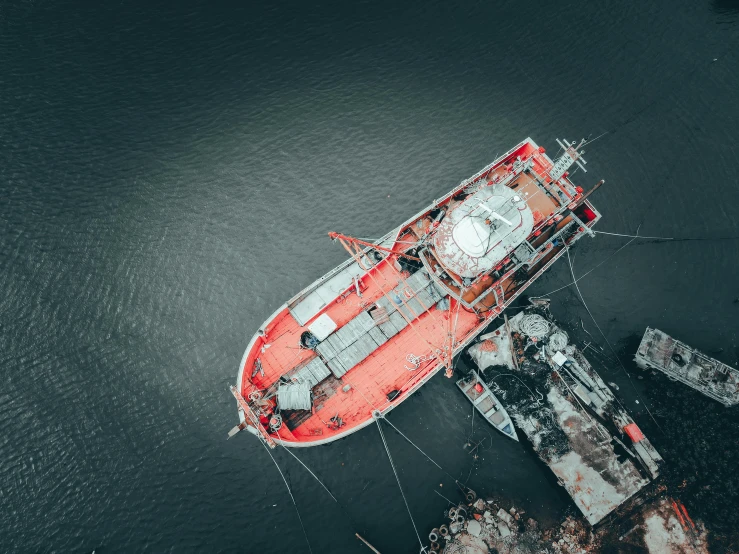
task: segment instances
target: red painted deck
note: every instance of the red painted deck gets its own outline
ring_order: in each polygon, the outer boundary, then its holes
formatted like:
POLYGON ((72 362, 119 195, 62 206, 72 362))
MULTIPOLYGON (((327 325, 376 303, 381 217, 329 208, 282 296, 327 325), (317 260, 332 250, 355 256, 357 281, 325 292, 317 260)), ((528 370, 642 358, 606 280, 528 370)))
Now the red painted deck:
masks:
MULTIPOLYGON (((313 412, 304 411, 302 422, 291 421, 292 432, 285 423, 272 438, 288 443, 309 445, 325 443, 371 423, 373 410, 386 411, 404 400, 444 364, 445 360, 434 357, 436 353, 453 348, 481 330, 504 306, 498 306, 495 312, 487 312, 486 321, 481 321, 477 314, 461 309, 453 300, 451 311, 441 311, 434 307, 423 313, 338 380, 332 376, 314 388, 313 412), (407 355, 422 356, 427 359, 416 370, 408 371, 407 355), (326 423, 337 414, 344 421, 343 427, 334 430, 326 423), (387 398, 388 393, 397 390, 401 394, 391 402, 387 398)), ((253 340, 243 362, 241 382, 238 387, 240 394, 247 398, 252 391, 273 390, 279 378, 317 355, 313 350, 299 348, 300 335, 305 331, 285 307, 262 326, 265 332, 253 340), (251 375, 257 358, 261 363, 264 374, 251 375)), ((476 174, 473 181, 498 182, 510 173, 513 161, 518 157, 532 160, 535 172, 539 174, 549 192, 538 185, 529 174, 522 173, 509 185, 523 195, 536 217, 543 221, 559 209, 556 186, 569 198, 573 198, 561 185, 552 183, 548 173, 553 164, 534 143, 526 140, 510 151, 493 166, 476 174)), ((352 290, 327 306, 311 319, 327 314, 340 328, 397 286, 403 280, 393 264, 396 256, 389 256, 362 277, 362 297, 352 290)), ((552 249, 531 268, 533 274, 529 281, 510 289, 512 277, 500 279, 506 306, 564 252, 561 246, 552 249)), ((396 251, 408 249, 408 244, 428 231, 432 219, 425 217, 434 206, 430 206, 427 212, 416 215, 403 229, 407 233, 395 245, 396 251), (412 226, 422 218, 426 223, 420 231, 412 226)), ((444 206, 467 184, 463 183, 436 202, 435 206, 444 206)), ((586 224, 591 227, 601 216, 591 211, 593 218, 586 224)))
MULTIPOLYGON (((384 409, 388 406, 387 394, 394 390, 406 391, 437 368, 439 361, 431 358, 437 349, 442 350, 449 344, 448 334, 455 321, 448 321, 451 316, 456 322, 456 343, 460 341, 479 324, 477 316, 454 306, 451 311, 440 311, 434 307, 422 315, 343 376, 337 391, 323 402, 317 402, 315 413, 292 432, 284 425, 279 432, 280 438, 287 441, 315 440, 346 432, 353 427, 366 423, 373 409, 384 409), (416 371, 410 371, 405 368, 410 365, 406 358, 408 354, 429 358, 416 371), (346 424, 337 431, 331 431, 324 422, 338 414, 346 424), (350 392, 343 392, 342 387, 347 384, 351 386, 350 392)), ((246 396, 254 386, 259 389, 267 388, 289 370, 316 356, 315 351, 298 348, 300 335, 304 330, 285 308, 268 327, 264 349, 261 345, 255 346, 257 356, 261 361, 265 376, 258 374, 249 382, 253 363, 247 359, 244 375, 243 391, 246 396)), ((360 299, 354 291, 345 299, 330 304, 324 310, 340 327, 376 301, 399 284, 401 279, 396 269, 386 260, 372 270, 372 277, 366 275, 363 280, 367 287, 360 299)))

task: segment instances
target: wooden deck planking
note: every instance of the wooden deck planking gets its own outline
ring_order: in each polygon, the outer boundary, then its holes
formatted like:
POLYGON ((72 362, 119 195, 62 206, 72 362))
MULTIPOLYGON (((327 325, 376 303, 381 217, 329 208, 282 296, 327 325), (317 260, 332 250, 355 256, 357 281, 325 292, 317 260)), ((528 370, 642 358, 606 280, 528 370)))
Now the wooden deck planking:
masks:
POLYGON ((547 217, 556 211, 559 207, 552 198, 547 195, 539 186, 534 179, 522 173, 516 181, 521 184, 516 190, 526 201, 533 212, 537 211, 541 213, 543 217, 547 217), (528 192, 528 198, 526 195, 528 192))

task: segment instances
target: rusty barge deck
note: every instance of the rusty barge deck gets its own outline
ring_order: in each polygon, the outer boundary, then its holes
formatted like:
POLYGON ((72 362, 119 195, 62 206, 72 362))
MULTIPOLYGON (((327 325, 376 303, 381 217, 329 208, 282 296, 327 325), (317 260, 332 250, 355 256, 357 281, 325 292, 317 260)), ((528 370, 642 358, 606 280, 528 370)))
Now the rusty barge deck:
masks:
POLYGON ((647 327, 635 357, 636 364, 643 369, 656 369, 664 373, 670 378, 681 382, 709 397, 727 406, 739 405, 739 371, 706 355, 659 330, 647 327))
POLYGON ((480 367, 495 393, 502 401, 517 426, 529 440, 540 459, 546 463, 590 524, 595 525, 614 513, 658 477, 663 460, 580 351, 570 343, 566 333, 552 321, 545 303, 515 315, 508 324, 480 337, 482 341, 469 348, 468 352, 474 363, 480 367))

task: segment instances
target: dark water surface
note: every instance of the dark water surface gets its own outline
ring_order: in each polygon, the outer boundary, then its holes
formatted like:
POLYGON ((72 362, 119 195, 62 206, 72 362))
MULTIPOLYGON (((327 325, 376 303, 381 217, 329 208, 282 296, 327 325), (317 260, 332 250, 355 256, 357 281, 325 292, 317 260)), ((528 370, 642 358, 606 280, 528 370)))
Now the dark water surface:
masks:
MULTIPOLYGON (((345 258, 345 252, 326 238, 329 229, 367 237, 380 236, 526 136, 556 151, 555 137, 574 139, 616 129, 588 148, 589 172, 575 177, 585 187, 608 180, 593 199, 604 215, 600 230, 672 237, 738 236, 739 6, 733 1, 623 2, 477 2, 455 7, 443 2, 253 4, 249 3, 0 1, 0 310, 0 551, 13 552, 306 552, 305 542, 284 484, 262 446, 248 434, 227 442, 224 435, 237 419, 229 388, 249 337, 277 306, 345 258)), ((579 283, 591 311, 613 344, 654 325, 734 364, 739 353, 738 241, 635 242, 579 283)), ((315 552, 368 553, 352 534, 359 530, 383 553, 417 551, 416 539, 376 429, 369 428, 335 444, 298 452, 348 509, 339 508, 285 451, 274 452, 292 485, 315 552)), ((546 523, 562 516, 570 504, 528 452, 476 422, 474 440, 486 439, 477 462, 463 448, 471 433, 470 406, 441 374, 391 415, 391 419, 444 467, 481 493, 503 495, 546 523)), ((446 503, 433 489, 457 500, 451 481, 394 433, 387 434, 421 536, 439 522, 446 503)), ((601 235, 576 246, 575 271, 582 275, 627 240, 601 235)), ((563 321, 596 332, 571 288, 553 295, 553 312, 563 321)), ((544 294, 570 281, 568 264, 560 262, 532 290, 544 294)), ((641 423, 643 404, 631 404, 641 423)), ((607 377, 629 387, 622 374, 607 377)))

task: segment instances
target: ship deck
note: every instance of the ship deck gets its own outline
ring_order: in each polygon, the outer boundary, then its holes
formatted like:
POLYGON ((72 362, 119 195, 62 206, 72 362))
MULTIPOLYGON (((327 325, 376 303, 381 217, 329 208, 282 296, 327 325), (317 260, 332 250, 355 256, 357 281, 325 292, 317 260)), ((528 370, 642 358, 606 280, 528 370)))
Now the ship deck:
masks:
MULTIPOLYGON (((558 209, 559 205, 536 181, 532 176, 522 172, 510 185, 515 191, 524 197, 529 207, 534 213, 538 212, 543 217, 547 217, 558 209)), ((504 178, 508 171, 503 166, 495 169, 488 178, 492 182, 497 182, 494 180, 504 178)))
MULTIPOLYGON (((384 240, 382 244, 400 254, 410 244, 428 236, 434 223, 431 214, 440 207, 454 208, 470 184, 491 185, 503 183, 523 197, 533 213, 535 224, 542 221, 542 230, 530 236, 530 248, 538 249, 528 261, 529 278, 522 282, 513 269, 462 305, 448 295, 459 290, 446 281, 411 288, 408 303, 400 298, 416 275, 401 274, 397 264, 402 257, 391 255, 376 263, 366 272, 356 258, 333 270, 304 290, 270 318, 253 338, 244 356, 240 370, 239 394, 245 398, 256 395, 250 402, 261 415, 272 413, 280 383, 298 383, 298 388, 285 393, 308 394, 301 388, 309 381, 312 396, 295 404, 295 410, 280 409, 283 425, 272 438, 298 447, 327 443, 373 422, 372 411, 387 412, 410 395, 448 362, 449 355, 463 346, 564 252, 562 240, 558 245, 547 243, 574 219, 572 214, 553 222, 549 218, 571 200, 575 189, 554 184, 548 176, 552 161, 529 138, 490 165, 411 218, 398 229, 397 239, 384 240), (322 338, 314 350, 301 347, 301 335, 321 318, 335 325, 335 330, 322 338), (451 309, 440 309, 438 302, 444 296, 451 305, 451 309), (529 169, 521 170, 521 159, 530 160, 529 169), (332 418, 341 418, 340 428, 331 422, 332 418), (389 322, 383 320, 383 309, 391 316, 389 322), (418 364, 408 360, 421 358, 418 364)), ((591 226, 601 217, 585 203, 587 227, 591 226)), ((427 268, 417 270, 429 279, 427 268)))
MULTIPOLYGON (((453 305, 452 310, 443 311, 434 306, 422 314, 404 329, 373 352, 339 379, 331 377, 315 400, 313 412, 290 431, 287 425, 278 431, 281 439, 287 441, 315 440, 345 433, 353 427, 367 423, 373 410, 384 410, 389 404, 387 394, 395 390, 405 392, 438 368, 439 360, 432 358, 437 349, 443 349, 451 328, 456 324, 455 341, 460 342, 479 325, 477 316, 453 305), (407 360, 408 355, 427 358, 415 371, 409 371, 405 366, 412 366, 407 360), (336 430, 329 429, 327 422, 337 414, 343 420, 344 426, 336 430), (346 385, 351 387, 344 393, 346 385)), ((258 389, 267 389, 288 371, 318 356, 314 351, 299 348, 300 334, 305 330, 285 308, 273 321, 267 330, 266 342, 259 355, 264 374, 257 373, 250 381, 258 389)), ((345 324, 401 283, 401 274, 388 262, 384 260, 363 277, 364 288, 361 299, 354 290, 344 299, 332 303, 320 313, 328 314, 339 328, 345 324)), ((244 387, 248 395, 251 367, 246 367, 244 373, 244 387)))

